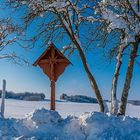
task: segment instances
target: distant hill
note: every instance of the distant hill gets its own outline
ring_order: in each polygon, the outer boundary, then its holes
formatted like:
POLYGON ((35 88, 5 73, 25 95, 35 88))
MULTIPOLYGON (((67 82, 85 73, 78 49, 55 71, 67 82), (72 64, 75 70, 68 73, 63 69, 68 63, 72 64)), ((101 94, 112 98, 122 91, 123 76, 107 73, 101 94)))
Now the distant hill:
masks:
MULTIPOLYGON (((82 95, 74 95, 68 96, 67 94, 63 93, 60 97, 61 100, 70 101, 71 102, 86 103, 98 103, 96 99, 97 98, 94 98, 82 95)), ((130 104, 139 106, 140 104, 140 100, 128 100, 128 104, 129 102, 130 104)), ((106 102, 111 102, 108 100, 103 100, 106 102)))
POLYGON ((133 105, 140 105, 140 100, 128 100, 128 104, 129 103, 133 105))
MULTIPOLYGON (((45 94, 43 93, 33 93, 29 92, 19 93, 15 93, 11 91, 7 91, 6 93, 6 97, 4 98, 16 99, 30 101, 40 101, 45 99, 45 94)), ((1 97, 2 92, 0 89, 0 99, 1 97)))
POLYGON ((69 96, 66 94, 62 94, 60 97, 60 99, 73 102, 86 103, 98 103, 96 99, 91 97, 89 97, 82 95, 73 95, 69 96))

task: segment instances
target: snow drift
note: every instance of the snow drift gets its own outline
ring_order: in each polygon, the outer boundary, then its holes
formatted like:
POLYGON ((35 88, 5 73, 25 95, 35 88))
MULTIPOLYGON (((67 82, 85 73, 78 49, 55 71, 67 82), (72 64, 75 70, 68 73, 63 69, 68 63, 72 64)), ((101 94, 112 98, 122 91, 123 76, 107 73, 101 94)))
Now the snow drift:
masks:
POLYGON ((105 114, 97 112, 90 113, 86 113, 78 117, 73 116, 69 116, 65 119, 60 116, 58 112, 54 111, 50 111, 43 108, 41 109, 35 110, 35 111, 27 115, 25 119, 0 119, 0 139, 3 140, 126 140, 124 139, 131 140, 139 140, 140 138, 140 120, 137 118, 132 118, 128 116, 123 117, 119 117, 113 116, 109 114, 105 114))

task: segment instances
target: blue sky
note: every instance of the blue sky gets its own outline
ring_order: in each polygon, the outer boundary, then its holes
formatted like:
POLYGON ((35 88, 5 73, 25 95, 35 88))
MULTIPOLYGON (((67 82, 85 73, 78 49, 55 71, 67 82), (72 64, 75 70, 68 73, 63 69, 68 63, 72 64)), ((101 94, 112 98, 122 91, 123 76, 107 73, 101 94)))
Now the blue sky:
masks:
MULTIPOLYGON (((30 63, 30 66, 25 66, 27 65, 20 66, 10 63, 5 60, 0 60, 0 84, 2 88, 2 79, 6 79, 7 81, 7 90, 9 91, 20 92, 28 91, 33 92, 41 92, 45 93, 46 97, 49 98, 50 96, 50 83, 49 79, 42 71, 39 67, 33 67, 32 65, 37 58, 43 53, 47 47, 48 46, 44 46, 43 48, 36 47, 31 50, 25 50, 16 45, 11 45, 13 46, 7 46, 4 52, 0 52, 2 53, 11 52, 15 51, 19 56, 21 55, 28 59, 30 63)), ((94 97, 94 94, 90 86, 89 82, 78 55, 74 53, 73 57, 69 58, 73 65, 69 65, 66 69, 62 76, 61 75, 56 84, 56 95, 58 99, 62 93, 66 93, 70 95, 80 94, 89 96, 94 97)), ((101 57, 100 50, 93 50, 93 52, 88 52, 87 55, 89 65, 92 72, 96 79, 104 99, 109 99, 110 95, 112 76, 114 72, 115 64, 114 60, 110 65, 109 62, 103 57, 101 57)), ((140 68, 136 64, 135 67, 134 74, 133 78, 129 98, 136 99, 140 99, 140 93, 139 95, 140 87, 140 68)), ((122 91, 127 65, 127 56, 125 56, 124 59, 123 65, 119 81, 118 96, 119 98, 122 91)), ((65 45, 65 42, 59 43, 54 42, 56 46, 60 49, 65 45)), ((5 16, 9 16, 9 15, 11 11, 7 10, 6 12, 0 13, 1 17, 5 16)), ((29 33, 33 34, 32 30, 29 33)))

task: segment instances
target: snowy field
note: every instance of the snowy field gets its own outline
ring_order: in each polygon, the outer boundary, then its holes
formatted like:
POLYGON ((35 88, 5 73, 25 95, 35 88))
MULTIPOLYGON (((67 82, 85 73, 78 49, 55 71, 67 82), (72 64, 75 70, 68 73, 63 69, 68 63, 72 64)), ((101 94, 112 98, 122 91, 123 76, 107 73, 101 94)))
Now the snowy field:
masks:
MULTIPOLYGON (((43 108, 50 109, 50 102, 48 101, 26 101, 20 100, 6 99, 5 105, 6 103, 5 113, 5 117, 8 118, 24 118, 26 114, 27 114, 35 110, 36 109, 43 108)), ((85 112, 89 112, 96 111, 100 110, 98 108, 98 104, 81 103, 65 102, 66 101, 58 102, 60 101, 56 102, 56 111, 58 111, 62 117, 66 118, 69 114, 70 115, 78 116, 84 113, 85 112)))
POLYGON ((60 101, 56 103, 56 111, 49 111, 49 101, 28 101, 16 100, 6 99, 5 119, 0 118, 0 140, 140 140, 140 122, 139 118, 140 114, 140 106, 134 106, 128 103, 127 110, 127 116, 122 116, 118 117, 107 114, 97 112, 98 110, 98 105, 96 104, 77 103, 65 102, 60 102, 60 101))
MULTIPOLYGON (((35 110, 35 109, 44 108, 49 109, 50 107, 50 102, 48 101, 26 101, 20 100, 6 99, 5 104, 6 104, 5 113, 5 117, 8 118, 25 118, 25 115, 35 110)), ((99 110, 98 104, 82 103, 64 102, 58 102, 60 101, 56 102, 56 111, 58 111, 60 115, 64 118, 68 116, 68 115, 72 115, 77 116, 81 115, 86 112, 100 111, 99 110)), ((136 106, 129 104, 128 103, 127 108, 126 115, 128 115, 132 117, 140 117, 140 106, 136 106)), ((0 101, 1 103, 1 99, 0 101)), ((109 107, 109 104, 108 105, 109 107)))

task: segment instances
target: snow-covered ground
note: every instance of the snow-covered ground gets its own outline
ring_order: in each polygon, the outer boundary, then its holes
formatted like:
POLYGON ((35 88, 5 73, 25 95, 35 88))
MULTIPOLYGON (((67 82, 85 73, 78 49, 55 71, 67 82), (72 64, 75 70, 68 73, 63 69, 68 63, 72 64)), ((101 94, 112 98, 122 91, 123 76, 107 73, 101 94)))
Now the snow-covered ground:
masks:
MULTIPOLYGON (((48 101, 26 101, 20 100, 6 99, 5 104, 5 117, 8 118, 25 118, 25 115, 35 110, 36 109, 43 108, 50 109, 50 102, 48 101)), ((62 102, 58 101, 57 103, 56 101, 56 111, 58 111, 62 117, 68 117, 66 116, 71 115, 78 116, 84 113, 85 112, 89 112, 96 111, 100 110, 98 108, 98 104, 81 103, 65 102, 66 101, 62 102)))
MULTIPOLYGON (((6 104, 5 113, 5 117, 8 118, 25 118, 25 115, 35 110, 36 109, 43 108, 41 107, 48 109, 50 108, 50 102, 48 101, 26 101, 20 100, 6 99, 5 104, 6 104)), ((88 112, 99 111, 99 107, 98 104, 82 103, 64 102, 56 102, 56 111, 58 111, 60 115, 64 118, 70 115, 78 116, 86 112, 88 112)), ((127 108, 126 115, 130 115, 132 117, 140 117, 140 106, 136 106, 129 104, 128 103, 127 108)), ((0 101, 1 103, 1 99, 0 101)), ((109 107, 109 104, 108 105, 109 107)))
POLYGON ((105 114, 97 112, 98 110, 98 104, 79 103, 63 102, 56 102, 56 111, 49 111, 49 101, 28 101, 16 100, 6 99, 5 119, 0 118, 0 140, 140 140, 140 121, 138 117, 140 116, 140 106, 135 106, 128 104, 127 110, 127 114, 132 117, 127 116, 123 117, 123 116, 119 117, 113 116, 109 114, 105 114))

